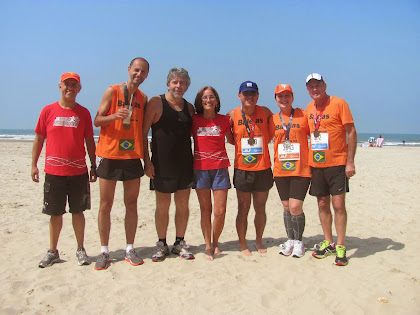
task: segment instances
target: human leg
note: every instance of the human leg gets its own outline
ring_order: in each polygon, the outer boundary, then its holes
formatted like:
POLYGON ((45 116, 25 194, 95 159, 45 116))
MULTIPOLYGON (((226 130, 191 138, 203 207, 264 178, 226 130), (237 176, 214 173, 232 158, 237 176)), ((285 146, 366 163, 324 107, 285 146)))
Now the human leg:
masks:
POLYGON ((228 189, 220 189, 218 190, 213 190, 214 204, 214 210, 213 233, 213 244, 214 254, 218 255, 222 252, 219 247, 218 241, 223 229, 225 221, 226 209, 228 189))
POLYGON ((100 203, 98 217, 98 227, 100 236, 101 246, 108 246, 111 224, 111 220, 110 215, 114 199, 115 189, 117 180, 110 180, 101 178, 99 179, 100 197, 100 203))
POLYGON ((213 253, 211 243, 211 235, 212 227, 211 220, 212 208, 211 193, 210 189, 201 189, 195 188, 200 205, 201 215, 201 226, 206 248, 205 249, 205 253, 209 260, 213 260, 213 253))
POLYGON ((337 244, 340 245, 345 245, 345 240, 347 220, 347 214, 345 204, 345 193, 341 194, 332 196, 332 203, 334 211, 335 217, 334 215, 334 220, 337 236, 337 244))
POLYGON ((124 202, 126 209, 125 222, 126 238, 127 244, 134 244, 134 241, 137 229, 138 220, 137 203, 140 187, 140 178, 129 180, 123 182, 124 192, 124 202))
POLYGON ((270 191, 258 192, 254 191, 252 194, 253 198, 253 203, 255 211, 254 225, 256 230, 256 245, 258 252, 263 253, 267 252, 262 243, 262 238, 266 223, 266 213, 265 208, 269 192, 270 191))
POLYGON ((238 204, 238 211, 236 221, 236 227, 239 241, 239 245, 241 252, 248 256, 252 255, 247 246, 246 240, 246 236, 248 221, 247 219, 251 203, 251 196, 252 196, 251 192, 244 192, 236 189, 238 204))
POLYGON ((191 188, 186 188, 188 189, 179 190, 174 193, 174 199, 176 208, 175 219, 176 237, 184 237, 185 235, 189 217, 189 200, 191 188))
POLYGON ((320 222, 323 230, 325 240, 327 240, 330 244, 333 243, 332 230, 332 215, 330 207, 330 197, 329 195, 327 196, 321 196, 317 197, 317 201, 318 205, 320 222))
POLYGON ((162 193, 158 191, 155 191, 156 197, 156 203, 155 222, 157 234, 159 239, 166 239, 167 229, 169 222, 169 208, 171 201, 171 193, 162 193))
POLYGON ((57 247, 58 241, 62 227, 63 221, 63 216, 61 215, 59 216, 52 216, 51 215, 49 224, 50 240, 50 250, 54 251, 55 252, 57 251, 57 247))

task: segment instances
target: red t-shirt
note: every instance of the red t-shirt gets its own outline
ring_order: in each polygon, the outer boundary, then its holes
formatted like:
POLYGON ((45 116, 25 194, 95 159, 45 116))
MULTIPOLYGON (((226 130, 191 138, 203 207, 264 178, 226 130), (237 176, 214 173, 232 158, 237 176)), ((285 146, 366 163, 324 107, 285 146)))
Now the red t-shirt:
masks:
POLYGON ((72 109, 65 109, 60 106, 58 102, 48 105, 42 109, 38 122, 35 129, 35 133, 46 137, 46 149, 45 172, 52 175, 67 176, 79 175, 87 173, 85 143, 85 138, 93 137, 92 121, 89 111, 85 108, 78 104, 72 109))
POLYGON ((207 119, 200 115, 195 115, 192 117, 193 121, 192 126, 192 132, 194 140, 194 170, 209 170, 229 167, 230 165, 225 146, 225 133, 230 130, 229 117, 224 115, 217 114, 214 119, 207 119))

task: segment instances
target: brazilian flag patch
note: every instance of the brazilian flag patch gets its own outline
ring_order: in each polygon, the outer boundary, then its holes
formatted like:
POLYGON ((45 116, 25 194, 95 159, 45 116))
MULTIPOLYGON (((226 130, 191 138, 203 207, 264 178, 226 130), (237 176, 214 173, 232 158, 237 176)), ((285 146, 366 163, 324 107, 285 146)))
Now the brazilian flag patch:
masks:
POLYGON ((120 139, 119 144, 119 149, 122 151, 130 151, 134 150, 134 140, 132 139, 120 139))
POLYGON ((281 169, 285 171, 292 171, 296 170, 296 162, 294 161, 282 161, 281 164, 281 169))
POLYGON ((253 164, 257 163, 257 155, 243 155, 243 163, 246 164, 253 164))
POLYGON ((325 152, 321 151, 314 151, 313 154, 313 161, 317 163, 325 163, 325 152))

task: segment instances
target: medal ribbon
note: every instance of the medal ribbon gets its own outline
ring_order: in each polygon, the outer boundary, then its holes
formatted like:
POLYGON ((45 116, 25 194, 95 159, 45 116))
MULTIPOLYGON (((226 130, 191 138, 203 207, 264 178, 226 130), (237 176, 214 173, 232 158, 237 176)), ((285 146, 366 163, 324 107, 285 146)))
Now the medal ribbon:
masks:
POLYGON ((281 111, 279 112, 279 116, 281 120, 283 129, 285 130, 285 141, 287 141, 289 140, 289 136, 292 123, 292 121, 294 113, 294 108, 292 108, 291 113, 289 119, 288 125, 286 126, 284 119, 283 119, 281 111))
POLYGON ((135 93, 131 95, 130 102, 128 102, 128 90, 126 82, 124 85, 124 93, 125 103, 126 107, 128 104, 128 109, 130 109, 133 103, 133 102, 134 101, 135 104, 136 98, 135 96, 133 100, 133 96, 135 95, 135 93))
POLYGON ((250 127, 247 120, 245 115, 241 107, 241 111, 244 123, 247 131, 251 139, 252 137, 253 139, 254 135, 255 124, 256 112, 255 114, 256 109, 254 109, 254 112, 252 118, 252 125, 250 129, 250 127))
POLYGON ((325 104, 329 101, 329 97, 328 96, 325 103, 321 106, 322 110, 321 109, 320 114, 318 117, 317 113, 316 104, 314 101, 314 120, 315 130, 317 130, 319 129, 325 104))

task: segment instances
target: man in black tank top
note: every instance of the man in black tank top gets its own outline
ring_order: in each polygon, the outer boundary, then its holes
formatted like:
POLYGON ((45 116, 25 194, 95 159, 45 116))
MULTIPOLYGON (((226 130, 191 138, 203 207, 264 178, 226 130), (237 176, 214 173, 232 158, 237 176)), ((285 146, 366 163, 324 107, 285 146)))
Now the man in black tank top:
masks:
POLYGON ((172 68, 169 73, 167 79, 168 93, 151 98, 145 109, 143 125, 143 136, 145 171, 146 175, 150 177, 150 188, 156 192, 156 227, 158 236, 157 249, 151 259, 156 262, 164 260, 169 253, 169 249, 166 242, 166 236, 169 219, 169 208, 171 201, 171 193, 173 193, 176 206, 175 224, 176 228, 176 240, 172 248, 172 252, 186 259, 194 259, 194 255, 188 249, 189 245, 185 242, 184 238, 189 216, 188 202, 194 177, 193 168, 193 159, 191 147, 191 133, 192 117, 195 108, 182 97, 190 85, 190 80, 187 70, 180 68, 172 68), (148 132, 152 128, 152 157, 150 160, 148 144, 148 132))

